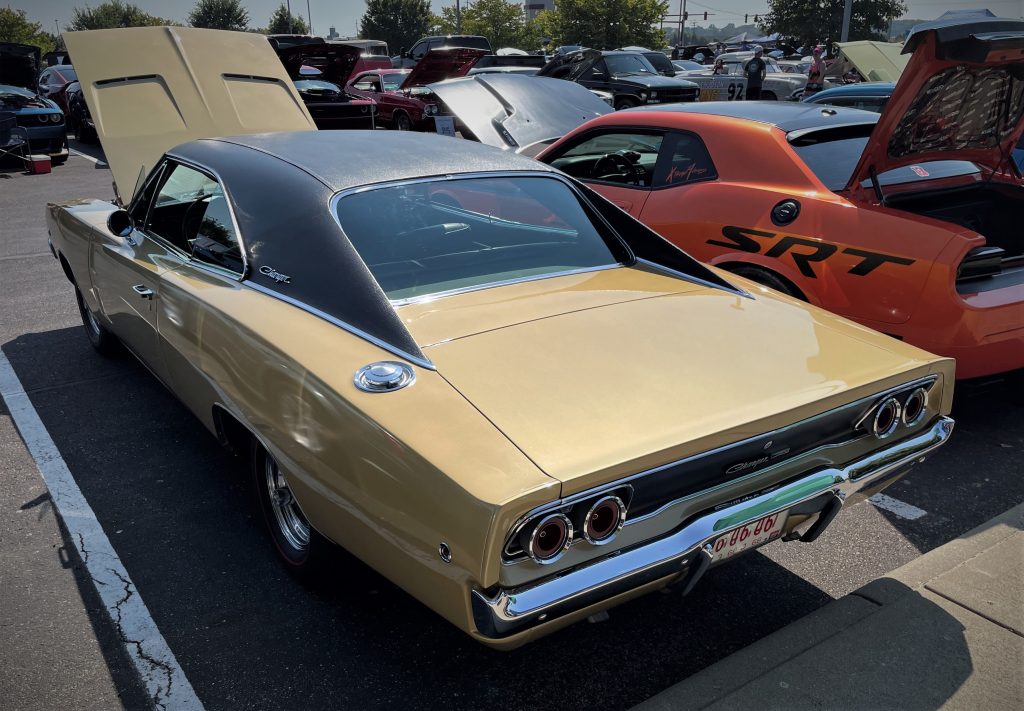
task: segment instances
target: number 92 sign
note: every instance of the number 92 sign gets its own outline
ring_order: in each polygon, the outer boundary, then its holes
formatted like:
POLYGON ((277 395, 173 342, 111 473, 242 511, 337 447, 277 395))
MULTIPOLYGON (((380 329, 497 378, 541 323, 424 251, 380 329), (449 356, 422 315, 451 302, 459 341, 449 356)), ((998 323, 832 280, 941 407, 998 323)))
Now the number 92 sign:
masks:
POLYGON ((698 82, 701 86, 700 101, 726 101, 743 100, 745 93, 745 79, 738 77, 691 77, 690 80, 698 82))

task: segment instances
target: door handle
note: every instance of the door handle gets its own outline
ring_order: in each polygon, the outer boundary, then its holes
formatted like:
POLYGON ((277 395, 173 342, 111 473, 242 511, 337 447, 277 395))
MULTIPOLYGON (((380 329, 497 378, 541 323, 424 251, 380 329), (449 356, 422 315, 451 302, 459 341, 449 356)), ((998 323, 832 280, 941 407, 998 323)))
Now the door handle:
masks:
POLYGON ((144 299, 152 299, 154 294, 153 290, 149 288, 142 284, 132 286, 132 290, 144 299))

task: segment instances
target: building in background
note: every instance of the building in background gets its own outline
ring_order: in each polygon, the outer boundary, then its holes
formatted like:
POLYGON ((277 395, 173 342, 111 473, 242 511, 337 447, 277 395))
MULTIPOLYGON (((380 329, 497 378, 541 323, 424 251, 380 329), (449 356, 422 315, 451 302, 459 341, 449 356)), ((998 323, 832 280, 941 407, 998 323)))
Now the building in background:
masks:
POLYGON ((555 0, 528 0, 524 4, 524 9, 526 14, 527 20, 531 21, 535 19, 538 14, 542 11, 550 11, 555 9, 555 0))

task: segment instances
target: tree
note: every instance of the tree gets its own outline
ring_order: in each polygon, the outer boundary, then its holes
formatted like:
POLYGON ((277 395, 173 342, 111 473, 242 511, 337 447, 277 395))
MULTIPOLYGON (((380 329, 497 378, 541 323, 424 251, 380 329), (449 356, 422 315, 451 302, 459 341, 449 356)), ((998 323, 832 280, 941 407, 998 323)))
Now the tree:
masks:
POLYGON ((311 31, 306 21, 301 15, 293 14, 289 16, 288 9, 284 3, 281 3, 271 16, 266 31, 267 34, 307 34, 311 31))
POLYGON ((248 12, 242 6, 240 0, 197 0, 196 4, 188 17, 188 22, 192 27, 238 31, 246 31, 249 20, 248 12))
POLYGON ((122 27, 155 26, 176 24, 168 20, 147 14, 136 6, 120 0, 109 0, 93 8, 86 4, 84 9, 76 7, 73 11, 72 21, 67 25, 66 29, 72 31, 117 28, 122 27))
MULTIPOLYGON (((522 4, 505 0, 477 0, 472 5, 461 11, 461 33, 468 35, 481 35, 488 38, 493 48, 507 47, 536 48, 526 43, 531 39, 526 37, 527 24, 522 4)), ((442 14, 434 18, 440 33, 451 34, 458 32, 454 6, 442 7, 442 14)))
POLYGON ((0 7, 0 42, 8 42, 32 45, 39 47, 45 53, 54 50, 55 40, 53 36, 42 29, 41 23, 31 22, 27 19, 26 11, 0 7))
POLYGON ((668 11, 668 0, 559 0, 556 9, 547 21, 560 43, 578 44, 599 49, 611 49, 627 46, 641 46, 657 49, 664 47, 664 33, 657 25, 668 11))
MULTIPOLYGON (((759 25, 762 31, 769 33, 779 32, 783 37, 792 38, 797 45, 807 46, 828 40, 839 41, 841 34, 844 0, 768 0, 769 12, 763 16, 759 25)), ((854 0, 849 31, 849 40, 887 40, 887 30, 890 22, 907 12, 907 7, 902 0, 854 0)))
POLYGON ((366 39, 374 39, 386 41, 391 51, 397 53, 400 48, 410 48, 415 41, 430 31, 432 18, 429 0, 367 0, 367 9, 360 22, 360 37, 366 39))

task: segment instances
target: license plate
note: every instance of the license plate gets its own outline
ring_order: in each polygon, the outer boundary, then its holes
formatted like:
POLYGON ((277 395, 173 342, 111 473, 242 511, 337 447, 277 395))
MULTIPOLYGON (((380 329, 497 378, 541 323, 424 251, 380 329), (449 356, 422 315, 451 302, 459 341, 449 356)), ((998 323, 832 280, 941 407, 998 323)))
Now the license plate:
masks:
POLYGON ((774 540, 782 535, 788 512, 780 512, 732 530, 716 539, 713 545, 712 556, 712 561, 717 562, 727 559, 742 552, 759 546, 774 540))

